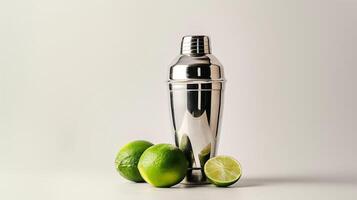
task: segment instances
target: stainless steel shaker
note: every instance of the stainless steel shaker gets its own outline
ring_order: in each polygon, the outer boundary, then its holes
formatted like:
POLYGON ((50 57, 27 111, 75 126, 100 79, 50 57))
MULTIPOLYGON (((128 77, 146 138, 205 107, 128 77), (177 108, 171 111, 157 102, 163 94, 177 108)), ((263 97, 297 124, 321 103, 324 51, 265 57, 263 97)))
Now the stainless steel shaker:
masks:
POLYGON ((223 101, 224 77, 222 65, 219 62, 211 53, 209 37, 200 35, 184 36, 181 43, 181 49, 180 54, 173 62, 170 66, 168 86, 169 84, 171 113, 175 138, 175 143, 185 154, 189 163, 189 168, 183 184, 203 184, 207 182, 203 169, 205 162, 210 158, 215 156, 217 149, 223 101))

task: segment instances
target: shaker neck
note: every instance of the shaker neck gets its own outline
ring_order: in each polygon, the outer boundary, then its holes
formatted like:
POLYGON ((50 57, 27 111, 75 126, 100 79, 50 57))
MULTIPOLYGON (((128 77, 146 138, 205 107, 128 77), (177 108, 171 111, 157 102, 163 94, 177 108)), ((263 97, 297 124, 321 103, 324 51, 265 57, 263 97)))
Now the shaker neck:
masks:
POLYGON ((189 36, 185 36, 182 38, 181 47, 180 53, 192 56, 198 56, 211 53, 210 44, 208 36, 200 35, 191 35, 189 36))

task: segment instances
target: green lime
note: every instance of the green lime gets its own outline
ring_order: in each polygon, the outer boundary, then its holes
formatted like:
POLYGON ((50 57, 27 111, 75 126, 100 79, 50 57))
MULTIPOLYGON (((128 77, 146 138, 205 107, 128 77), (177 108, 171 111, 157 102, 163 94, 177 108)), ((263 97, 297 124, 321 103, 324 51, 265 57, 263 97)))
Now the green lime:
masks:
POLYGON ((147 141, 139 140, 137 140, 129 143, 123 146, 118 153, 115 160, 115 165, 117 170, 120 174, 123 177, 129 180, 136 182, 144 182, 144 180, 141 176, 138 170, 137 165, 142 154, 146 149, 153 145, 153 144, 147 141))
POLYGON ((146 182, 156 187, 170 187, 177 184, 182 181, 185 176, 187 171, 188 163, 183 152, 178 148, 170 144, 157 144, 147 149, 142 155, 139 161, 138 166, 140 173, 146 182))
POLYGON ((217 186, 221 187, 225 187, 233 184, 238 181, 241 176, 241 167, 238 161, 231 157, 227 156, 219 156, 211 158, 207 161, 204 167, 204 171, 207 177, 211 182, 217 186))

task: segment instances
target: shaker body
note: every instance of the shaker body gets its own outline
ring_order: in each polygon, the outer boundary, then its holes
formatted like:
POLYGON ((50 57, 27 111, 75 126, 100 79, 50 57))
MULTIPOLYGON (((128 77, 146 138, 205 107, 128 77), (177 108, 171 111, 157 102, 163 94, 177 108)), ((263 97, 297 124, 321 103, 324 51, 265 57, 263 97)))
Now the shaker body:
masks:
POLYGON ((223 103, 223 95, 225 79, 224 78, 223 68, 219 61, 212 55, 208 36, 186 36, 182 39, 180 55, 176 58, 170 66, 169 79, 168 81, 170 94, 170 107, 175 143, 184 153, 189 163, 189 167, 186 178, 183 183, 190 184, 203 184, 207 182, 203 169, 205 164, 208 159, 215 156, 217 150, 223 103))
POLYGON ((170 94, 171 113, 175 136, 175 143, 184 153, 189 163, 189 168, 184 183, 189 184, 203 184, 207 181, 203 171, 204 165, 208 159, 215 156, 218 143, 220 120, 222 110, 223 90, 217 88, 212 90, 212 85, 217 84, 224 84, 222 83, 196 83, 192 84, 188 84, 180 85, 182 88, 171 87, 170 94), (197 87, 197 89, 186 89, 191 87, 197 87), (209 89, 204 89, 204 86, 208 86, 209 89))

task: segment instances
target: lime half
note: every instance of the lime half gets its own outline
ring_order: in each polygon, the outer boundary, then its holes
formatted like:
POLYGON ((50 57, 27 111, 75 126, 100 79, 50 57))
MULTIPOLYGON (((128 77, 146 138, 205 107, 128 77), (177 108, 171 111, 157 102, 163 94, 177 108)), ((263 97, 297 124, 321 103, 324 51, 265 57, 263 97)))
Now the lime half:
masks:
POLYGON ((207 161, 204 167, 204 171, 207 177, 211 182, 217 186, 222 187, 226 187, 233 184, 238 181, 241 176, 241 167, 238 161, 231 157, 227 156, 219 156, 211 158, 207 161))

